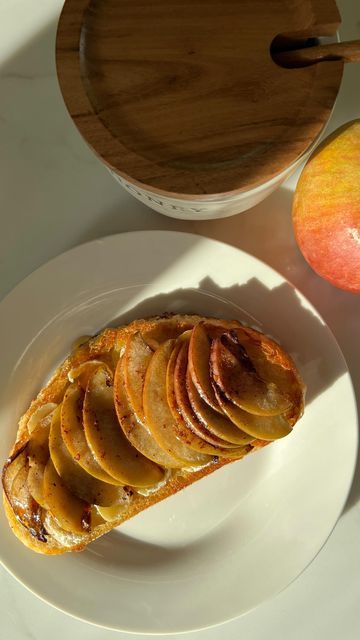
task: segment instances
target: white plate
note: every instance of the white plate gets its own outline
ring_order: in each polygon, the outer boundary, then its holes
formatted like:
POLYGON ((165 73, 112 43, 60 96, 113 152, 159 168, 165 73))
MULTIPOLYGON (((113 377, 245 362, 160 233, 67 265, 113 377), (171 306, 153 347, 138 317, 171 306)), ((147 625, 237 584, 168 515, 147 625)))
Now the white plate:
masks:
POLYGON ((84 553, 45 558, 27 550, 12 534, 1 510, 0 560, 15 577, 40 598, 71 615, 104 627, 138 633, 172 633, 209 627, 244 614, 284 588, 311 562, 326 540, 342 511, 352 480, 357 450, 356 410, 350 376, 336 341, 313 307, 284 278, 259 261, 235 248, 194 235, 155 231, 116 235, 78 247, 45 264, 16 287, 0 304, 1 399, 1 459, 6 457, 15 437, 18 418, 78 336, 93 333, 110 324, 165 311, 183 311, 238 318, 258 327, 279 340, 295 359, 308 386, 306 413, 290 437, 215 473, 137 517, 94 543, 84 553))

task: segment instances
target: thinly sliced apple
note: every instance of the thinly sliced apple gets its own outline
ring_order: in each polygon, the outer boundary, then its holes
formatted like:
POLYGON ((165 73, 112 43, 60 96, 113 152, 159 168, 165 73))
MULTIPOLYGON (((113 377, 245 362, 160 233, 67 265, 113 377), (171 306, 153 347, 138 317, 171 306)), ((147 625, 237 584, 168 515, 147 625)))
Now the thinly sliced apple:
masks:
POLYGON ((147 458, 159 465, 168 468, 180 468, 182 464, 161 448, 146 427, 137 418, 133 410, 126 392, 124 377, 124 370, 126 366, 124 362, 119 361, 116 371, 114 383, 115 405, 117 416, 121 427, 125 435, 131 444, 147 458))
MULTIPOLYGON (((144 422, 144 416, 142 398, 146 371, 150 362, 153 352, 144 340, 138 331, 130 336, 127 342, 123 360, 124 377, 127 396, 134 412, 137 418, 140 422, 144 422)), ((118 369, 120 365, 118 362, 118 369)))
POLYGON ((105 368, 99 368, 93 374, 89 380, 85 396, 83 418, 86 439, 93 454, 98 463, 105 471, 125 484, 140 487, 145 487, 155 485, 163 478, 164 472, 161 468, 138 452, 128 441, 121 428, 115 412, 113 383, 105 368))
POLYGON ((92 530, 93 530, 98 526, 104 524, 105 520, 100 514, 99 511, 100 508, 109 509, 113 508, 111 507, 100 507, 96 505, 93 505, 91 509, 91 518, 92 530))
POLYGON ((200 438, 204 449, 204 441, 210 445, 231 448, 234 446, 212 435, 206 428, 197 418, 194 413, 190 404, 186 388, 187 357, 189 341, 189 336, 186 343, 178 339, 171 353, 167 369, 167 398, 169 406, 176 424, 178 437, 190 445, 191 438, 196 442, 196 437, 200 438), (190 428, 191 434, 186 433, 190 428))
POLYGON ((169 406, 167 398, 167 369, 170 357, 175 344, 175 340, 171 339, 164 342, 155 352, 151 360, 146 373, 143 400, 144 412, 146 421, 154 438, 158 443, 166 452, 180 461, 184 466, 188 465, 191 466, 205 464, 211 460, 210 456, 197 452, 179 440, 177 426, 169 406))
POLYGON ((187 393, 186 386, 187 357, 188 347, 188 343, 182 343, 179 349, 175 345, 176 360, 175 364, 173 364, 174 357, 170 357, 167 373, 168 402, 171 409, 176 426, 178 437, 191 448, 202 453, 214 456, 237 459, 243 456, 245 451, 244 447, 237 447, 211 435, 200 421, 198 421, 192 410, 187 393))
POLYGON ((115 520, 124 514, 130 503, 136 498, 136 494, 134 494, 134 491, 124 486, 124 492, 122 500, 117 504, 110 507, 97 507, 97 510, 100 516, 106 521, 110 522, 115 520))
POLYGON ((46 425, 51 423, 52 415, 57 406, 55 403, 47 403, 42 405, 36 409, 29 419, 27 425, 27 429, 30 436, 36 430, 40 427, 41 428, 46 425))
POLYGON ((36 429, 34 429, 30 438, 27 449, 30 466, 35 462, 45 465, 49 457, 49 439, 50 427, 54 412, 53 412, 37 425, 36 429), (51 421, 47 418, 51 416, 51 421))
MULTIPOLYGON (((47 510, 44 517, 44 525, 47 532, 57 542, 63 547, 67 547, 70 548, 79 545, 87 544, 90 540, 89 537, 89 533, 77 533, 71 532, 66 530, 60 526, 51 512, 47 510)), ((91 518, 92 520, 93 513, 91 513, 91 518)))
POLYGON ((292 425, 299 419, 302 414, 304 406, 304 394, 305 388, 294 363, 290 356, 273 340, 267 336, 253 329, 246 327, 242 327, 238 329, 233 329, 229 332, 228 337, 231 341, 241 345, 245 350, 259 377, 267 383, 274 383, 292 405, 286 413, 286 417, 288 418, 292 425))
POLYGON ((186 376, 186 388, 191 407, 198 420, 214 435, 234 445, 244 445, 250 443, 253 438, 236 426, 233 423, 228 417, 215 411, 202 399, 195 386, 188 369, 186 376))
POLYGON ((46 507, 43 491, 43 479, 45 467, 49 456, 49 446, 48 444, 51 420, 57 405, 50 405, 43 405, 47 409, 40 412, 41 406, 33 415, 37 414, 37 419, 33 423, 31 429, 31 434, 27 449, 28 457, 29 469, 27 481, 29 492, 39 505, 44 508, 46 507))
POLYGON ((247 433, 254 438, 270 441, 282 438, 289 434, 292 430, 289 421, 284 415, 268 416, 259 416, 254 414, 250 414, 231 402, 214 384, 214 390, 218 401, 224 412, 228 417, 238 428, 247 433))
POLYGON ((46 532, 43 525, 42 518, 42 511, 40 505, 34 500, 29 491, 27 481, 29 469, 27 459, 27 447, 28 443, 26 442, 19 442, 12 455, 6 462, 3 469, 2 478, 4 493, 7 500, 17 520, 35 537, 42 542, 46 543, 46 532))
POLYGON ((94 359, 96 360, 89 360, 72 369, 68 373, 68 377, 71 383, 77 382, 84 391, 85 391, 90 377, 98 367, 105 367, 111 376, 111 370, 107 363, 100 360, 94 359))
POLYGON ((151 328, 142 330, 142 335, 145 342, 154 350, 155 350, 168 339, 175 339, 184 332, 193 328, 201 319, 201 317, 196 315, 176 315, 172 316, 160 318, 156 321, 151 328))
MULTIPOLYGON (((108 474, 98 463, 95 459, 86 440, 83 423, 83 405, 85 394, 81 387, 77 384, 73 384, 67 388, 62 404, 61 411, 61 434, 64 442, 69 452, 76 462, 90 475, 106 483, 114 485, 118 485, 122 483, 108 474)), ((87 379, 98 367, 99 365, 85 372, 87 379)))
MULTIPOLYGON (((29 469, 27 481, 29 491, 32 496, 41 507, 46 508, 46 505, 43 490, 43 481, 45 468, 49 455, 48 441, 41 443, 37 443, 30 440, 28 450, 29 469)), ((49 426, 46 430, 48 439, 49 430, 49 426)))
POLYGON ((104 506, 109 506, 117 502, 122 492, 122 487, 115 486, 95 478, 86 472, 73 458, 69 452, 62 438, 60 412, 60 407, 55 413, 52 422, 50 431, 49 442, 50 455, 57 472, 62 479, 64 483, 72 493, 88 503, 104 506))
POLYGON ((3 488, 6 495, 10 498, 10 494, 14 480, 17 475, 22 468, 27 466, 27 449, 28 443, 27 441, 23 443, 19 443, 11 457, 7 460, 3 468, 2 474, 2 478, 3 488))
POLYGON ((291 405, 289 398, 272 382, 266 382, 259 377, 251 361, 242 345, 231 340, 225 333, 221 338, 215 338, 212 343, 210 354, 210 364, 213 379, 226 397, 240 408, 252 414, 266 416, 280 415, 289 409, 291 405))
POLYGON ((201 322, 194 327, 192 332, 189 347, 189 371, 194 384, 202 398, 212 407, 214 411, 221 413, 221 410, 217 402, 212 386, 210 376, 210 354, 211 342, 205 328, 204 323, 201 322))
POLYGON ((19 470, 14 479, 11 490, 13 507, 15 507, 15 512, 23 524, 31 525, 33 519, 36 511, 38 518, 40 514, 39 506, 33 499, 29 491, 27 482, 28 474, 28 466, 26 464, 19 470))
POLYGON ((67 487, 62 479, 57 472, 50 457, 44 471, 44 495, 48 509, 54 517, 61 528, 74 533, 83 533, 89 531, 91 526, 91 506, 85 501, 74 495, 67 487))
POLYGON ((41 507, 46 508, 46 504, 43 491, 43 484, 45 465, 41 464, 35 464, 29 468, 27 482, 28 489, 31 495, 34 499, 41 507))
POLYGON ((115 505, 112 507, 98 507, 98 511, 100 515, 105 521, 110 522, 111 522, 118 519, 119 517, 123 515, 126 509, 126 505, 125 504, 121 504, 119 505, 115 505))

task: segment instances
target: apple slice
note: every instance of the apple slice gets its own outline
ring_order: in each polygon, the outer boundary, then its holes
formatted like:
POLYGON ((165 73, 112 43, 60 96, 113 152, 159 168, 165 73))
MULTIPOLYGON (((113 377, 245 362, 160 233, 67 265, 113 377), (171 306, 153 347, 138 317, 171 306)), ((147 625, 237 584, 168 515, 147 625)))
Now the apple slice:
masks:
POLYGON ((292 430, 289 421, 284 415, 268 416, 259 416, 254 414, 250 414, 231 402, 226 397, 214 382, 214 390, 217 399, 223 411, 228 417, 238 428, 247 433, 254 438, 262 440, 270 441, 282 438, 289 434, 292 430))
POLYGON ((90 530, 91 520, 91 506, 85 501, 74 495, 67 487, 62 479, 57 472, 51 458, 49 458, 44 473, 44 496, 46 501, 47 507, 62 529, 75 533, 83 533, 90 530))
POLYGON ((47 403, 42 405, 36 409, 29 419, 27 423, 27 429, 30 437, 35 430, 37 430, 40 425, 40 429, 41 428, 48 423, 49 424, 51 423, 52 415, 57 406, 55 403, 47 403))
POLYGON ((206 464, 212 459, 208 456, 195 451, 179 440, 176 425, 167 400, 167 391, 166 387, 167 369, 170 357, 175 344, 175 340, 171 339, 166 341, 154 352, 146 373, 144 386, 143 401, 144 413, 146 422, 154 438, 165 451, 184 465, 190 466, 206 464))
POLYGON ((111 507, 98 507, 98 511, 100 515, 105 521, 110 522, 116 520, 123 515, 126 509, 126 504, 118 504, 120 505, 115 505, 111 507))
POLYGON ((210 364, 213 379, 226 397, 240 408, 252 414, 266 416, 279 415, 289 409, 291 405, 289 398, 272 382, 266 382, 259 377, 246 351, 240 343, 233 341, 226 332, 221 338, 215 338, 212 343, 210 353, 210 364))
POLYGON ((49 446, 48 442, 49 440, 50 426, 56 410, 48 414, 40 421, 32 432, 28 445, 27 451, 30 465, 31 465, 32 461, 36 461, 45 465, 49 457, 49 446))
MULTIPOLYGON (((58 523, 55 518, 49 510, 46 510, 44 517, 44 525, 47 532, 53 539, 63 547, 73 548, 77 545, 81 545, 81 546, 90 542, 89 533, 84 532, 80 533, 76 533, 68 531, 62 528, 58 523)), ((92 519, 92 513, 91 516, 92 519)))
POLYGON ((29 491, 32 496, 41 507, 46 508, 46 504, 43 492, 43 480, 45 467, 49 456, 49 451, 48 446, 43 446, 39 445, 37 448, 34 442, 30 448, 29 446, 29 469, 27 481, 29 491))
POLYGON ((16 497, 17 502, 23 506, 28 502, 27 482, 28 468, 25 463, 19 470, 15 476, 12 485, 12 489, 13 493, 16 497))
POLYGON ((15 478, 18 473, 27 463, 27 452, 28 440, 17 444, 13 453, 7 460, 4 465, 2 473, 2 481, 3 487, 5 494, 9 497, 12 487, 13 482, 15 478))
POLYGON ((35 464, 30 467, 28 472, 27 483, 28 489, 31 495, 34 499, 41 507, 46 508, 46 504, 43 491, 43 484, 45 465, 39 464, 35 464))
POLYGON ((117 364, 124 368, 124 377, 127 395, 130 403, 137 418, 140 422, 144 423, 144 416, 142 400, 143 396, 143 390, 146 371, 150 362, 153 352, 151 348, 146 343, 139 332, 137 332, 130 336, 127 342, 125 352, 123 358, 123 365, 117 364))
POLYGON ((189 347, 189 371, 194 384, 202 398, 212 407, 214 411, 221 412, 212 387, 210 376, 210 354, 211 342, 203 323, 201 322, 194 327, 192 332, 189 347))
POLYGON ((96 507, 99 514, 104 520, 109 522, 113 521, 117 519, 124 514, 129 505, 135 498, 136 501, 136 493, 134 496, 134 491, 127 487, 123 487, 123 495, 121 501, 117 504, 110 507, 96 507))
POLYGON ((147 329, 145 328, 142 332, 142 336, 145 342, 150 346, 152 350, 155 350, 168 339, 175 339, 181 335, 184 332, 193 328, 202 318, 196 315, 176 315, 167 317, 159 318, 147 329))
POLYGON ((186 376, 186 388, 191 407, 198 420, 214 435, 234 445, 244 445, 250 443, 253 438, 239 428, 226 416, 215 411, 203 400, 199 394, 188 370, 186 376))
POLYGON ((117 416, 121 427, 125 435, 131 444, 147 458, 159 465, 168 468, 181 468, 182 464, 161 448, 145 426, 137 418, 133 410, 126 393, 125 384, 125 371, 126 363, 120 360, 117 366, 114 383, 115 405, 117 416))
POLYGON ((114 391, 112 381, 105 368, 99 368, 90 377, 86 391, 83 410, 83 419, 86 439, 97 462, 105 471, 126 485, 131 485, 137 487, 148 487, 158 483, 164 477, 164 472, 160 467, 137 451, 128 441, 121 428, 118 421, 114 404, 114 391))
POLYGON ((77 382, 84 391, 85 391, 90 377, 95 370, 100 367, 105 367, 111 376, 111 370, 109 366, 104 362, 100 360, 94 359, 96 360, 89 360, 82 363, 76 367, 72 368, 68 373, 68 378, 71 383, 77 382))
POLYGON ((12 455, 6 462, 3 468, 2 479, 4 494, 17 520, 35 537, 42 542, 46 542, 46 532, 43 525, 41 508, 39 504, 34 500, 29 491, 27 483, 28 474, 27 451, 28 441, 18 442, 12 455))
MULTIPOLYGON (((81 387, 76 384, 72 384, 67 390, 64 396, 61 409, 61 434, 64 442, 69 452, 76 462, 90 475, 104 482, 114 485, 123 484, 111 476, 98 464, 93 455, 86 440, 83 423, 83 405, 85 394, 81 387)), ((89 370, 83 371, 81 375, 86 375, 86 380, 100 366, 94 367, 90 364, 89 370)))
POLYGON ((267 336, 255 330, 248 327, 242 327, 235 330, 231 330, 228 337, 234 342, 244 348, 259 377, 267 383, 274 383, 289 400, 291 404, 290 409, 286 411, 286 416, 293 425, 302 415, 304 404, 304 394, 305 388, 292 359, 276 342, 267 336))
POLYGON ((42 541, 45 541, 45 530, 43 526, 41 505, 34 499, 29 490, 28 480, 29 469, 27 463, 19 470, 14 479, 11 490, 13 511, 16 515, 18 520, 27 528, 32 535, 42 541))
POLYGON ((230 444, 210 434, 201 422, 198 421, 192 410, 187 393, 186 386, 186 379, 188 348, 188 342, 178 345, 176 345, 170 358, 167 373, 168 402, 171 409, 176 426, 178 437, 190 447, 197 451, 214 456, 238 459, 243 456, 245 452, 245 448, 230 444))
POLYGON ((229 448, 236 446, 225 442, 208 432, 206 427, 197 418, 194 413, 190 404, 186 388, 186 375, 188 359, 188 350, 190 335, 186 341, 178 339, 171 353, 167 369, 167 400, 177 426, 178 437, 189 444, 193 436, 201 439, 202 447, 204 447, 204 441, 209 444, 215 446, 229 448), (189 428, 192 432, 187 435, 189 428))
POLYGON ((88 503, 104 506, 109 506, 117 502, 122 492, 122 488, 102 481, 88 474, 73 458, 69 452, 62 438, 60 413, 60 409, 55 411, 50 430, 49 443, 50 455, 57 472, 62 479, 64 483, 72 493, 88 503))
POLYGON ((51 402, 38 408, 31 417, 28 423, 28 430, 31 434, 27 449, 28 456, 29 468, 27 483, 29 491, 32 496, 41 507, 46 508, 43 490, 43 480, 45 467, 49 456, 49 447, 48 442, 49 438, 50 426, 54 412, 57 406, 51 402))

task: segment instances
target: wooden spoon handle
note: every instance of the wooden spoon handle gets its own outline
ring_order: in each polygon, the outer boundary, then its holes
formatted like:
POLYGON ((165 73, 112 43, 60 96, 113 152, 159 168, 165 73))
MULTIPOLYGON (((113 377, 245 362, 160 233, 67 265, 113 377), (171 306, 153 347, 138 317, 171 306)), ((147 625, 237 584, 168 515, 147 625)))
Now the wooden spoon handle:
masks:
POLYGON ((273 56, 276 62, 282 66, 291 68, 308 66, 318 62, 327 61, 360 62, 360 40, 353 41, 327 44, 309 47, 300 49, 277 52, 273 56))

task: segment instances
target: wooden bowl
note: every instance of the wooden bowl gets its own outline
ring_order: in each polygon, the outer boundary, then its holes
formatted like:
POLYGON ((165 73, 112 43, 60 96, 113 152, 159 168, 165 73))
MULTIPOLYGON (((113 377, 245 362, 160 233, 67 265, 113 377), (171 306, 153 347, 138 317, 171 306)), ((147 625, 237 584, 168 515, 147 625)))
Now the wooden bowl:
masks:
POLYGON ((318 138, 328 120, 339 89, 343 68, 342 61, 323 62, 299 68, 282 68, 272 58, 274 48, 302 46, 310 37, 334 36, 341 21, 334 0, 185 0, 66 0, 59 22, 56 51, 58 77, 66 105, 74 122, 85 139, 122 185, 137 197, 162 213, 185 218, 205 218, 229 215, 248 208, 267 195, 296 167, 318 138))

